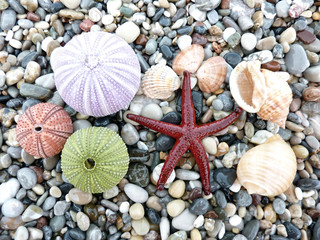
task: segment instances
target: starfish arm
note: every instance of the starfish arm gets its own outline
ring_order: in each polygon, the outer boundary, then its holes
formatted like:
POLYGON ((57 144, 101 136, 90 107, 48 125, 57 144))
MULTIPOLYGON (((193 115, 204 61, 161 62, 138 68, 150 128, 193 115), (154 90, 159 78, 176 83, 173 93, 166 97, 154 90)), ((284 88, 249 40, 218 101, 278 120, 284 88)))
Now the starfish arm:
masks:
POLYGON ((163 122, 145 117, 133 114, 127 114, 127 118, 140 124, 148 128, 153 130, 167 135, 172 137, 176 138, 181 136, 181 127, 178 125, 173 124, 169 123, 163 122))
POLYGON ((200 125, 200 126, 196 128, 197 137, 202 138, 206 136, 208 136, 218 132, 224 129, 234 122, 241 114, 243 110, 239 107, 237 107, 231 114, 221 119, 211 123, 200 125))
POLYGON ((207 154, 204 148, 199 139, 194 139, 191 144, 190 146, 190 150, 194 157, 199 168, 201 179, 202 185, 205 195, 209 195, 211 191, 210 184, 210 172, 208 159, 207 154))
POLYGON ((190 145, 190 143, 185 140, 183 139, 185 138, 179 138, 176 142, 166 160, 161 171, 157 184, 157 189, 161 191, 163 189, 166 182, 172 172, 179 160, 188 149, 190 145))
POLYGON ((184 76, 182 94, 182 114, 183 124, 187 125, 188 126, 194 126, 196 120, 194 107, 192 97, 191 86, 190 73, 186 71, 183 72, 184 76))

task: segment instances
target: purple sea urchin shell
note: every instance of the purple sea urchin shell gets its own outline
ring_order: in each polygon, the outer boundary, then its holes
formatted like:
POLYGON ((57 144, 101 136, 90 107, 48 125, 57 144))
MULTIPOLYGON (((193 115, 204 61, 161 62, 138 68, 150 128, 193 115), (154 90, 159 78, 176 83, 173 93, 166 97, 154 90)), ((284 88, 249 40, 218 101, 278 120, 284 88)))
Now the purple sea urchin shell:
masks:
POLYGON ((140 66, 137 58, 131 47, 121 38, 114 34, 103 32, 90 32, 76 36, 63 47, 58 48, 53 51, 50 61, 54 74, 56 87, 63 100, 70 106, 81 113, 97 117, 105 116, 116 112, 127 106, 130 102, 139 88, 140 82, 140 66))

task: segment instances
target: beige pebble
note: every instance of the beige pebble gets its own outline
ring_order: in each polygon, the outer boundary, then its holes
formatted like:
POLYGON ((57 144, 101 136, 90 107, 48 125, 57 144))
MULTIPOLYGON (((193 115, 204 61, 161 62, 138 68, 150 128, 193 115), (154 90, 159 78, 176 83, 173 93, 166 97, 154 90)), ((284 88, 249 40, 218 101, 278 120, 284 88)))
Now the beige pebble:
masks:
POLYGON ((21 49, 22 47, 22 43, 19 41, 15 39, 11 39, 9 42, 9 45, 14 48, 17 49, 21 49))
POLYGON ((146 203, 146 205, 148 208, 152 208, 159 212, 162 210, 162 207, 159 202, 159 198, 156 196, 153 196, 149 197, 146 203))
POLYGON ((259 205, 257 205, 256 209, 257 207, 257 214, 256 219, 261 220, 263 218, 264 214, 262 207, 259 205))
POLYGON ((272 50, 274 46, 275 46, 277 42, 276 43, 276 38, 272 36, 271 36, 264 38, 258 41, 256 47, 259 50, 272 50))
POLYGON ((304 127, 298 124, 294 123, 290 121, 286 121, 286 127, 290 130, 297 132, 302 132, 304 129, 304 127))
POLYGON ((319 60, 319 56, 314 52, 313 52, 306 50, 306 52, 308 59, 309 60, 311 64, 317 63, 319 60))
POLYGON ((18 68, 11 70, 6 73, 6 84, 9 86, 13 85, 20 81, 23 77, 24 73, 24 69, 22 67, 18 67, 18 68))
POLYGON ((217 144, 216 140, 212 137, 206 137, 201 140, 202 144, 206 151, 207 152, 212 155, 215 155, 217 152, 217 144))
POLYGON ((285 30, 285 31, 281 33, 279 41, 280 43, 287 42, 289 44, 293 43, 295 41, 296 37, 296 30, 292 27, 289 28, 285 30))
POLYGON ((132 219, 137 220, 142 219, 144 216, 145 212, 142 204, 140 203, 136 203, 132 205, 129 209, 129 213, 132 219))
POLYGON ((302 159, 307 158, 309 156, 309 152, 308 151, 304 146, 300 145, 296 145, 292 147, 292 149, 294 152, 297 158, 301 158, 302 159))
POLYGON ((81 205, 85 205, 91 202, 92 198, 93 197, 91 193, 87 193, 80 190, 76 188, 74 188, 70 190, 68 194, 70 201, 71 201, 77 204, 81 205))
POLYGON ((244 218, 246 214, 246 207, 239 207, 238 212, 239 217, 244 218))
POLYGON ((56 186, 52 186, 49 191, 49 193, 52 197, 59 198, 61 197, 62 193, 60 189, 56 186))
POLYGON ((40 184, 36 184, 32 189, 37 195, 43 195, 45 191, 44 187, 40 184))
POLYGON ((35 79, 40 76, 41 71, 41 67, 40 66, 37 62, 33 61, 30 61, 27 65, 24 74, 24 78, 27 83, 34 83, 35 79))
POLYGON ((223 209, 226 211, 227 217, 229 217, 233 216, 236 212, 237 208, 236 207, 233 203, 227 203, 226 207, 223 209))
POLYGON ((80 20, 84 19, 85 16, 84 15, 82 12, 74 11, 76 10, 67 9, 63 9, 59 11, 59 16, 62 17, 70 18, 76 20, 80 20))
POLYGON ((264 16, 262 11, 257 11, 253 14, 252 19, 254 22, 255 29, 256 28, 262 27, 264 20, 264 16))
POLYGON ((287 209, 290 211, 292 219, 293 218, 300 218, 302 215, 302 210, 300 205, 298 204, 294 204, 292 205, 287 209))
POLYGON ((285 226, 282 224, 280 224, 276 226, 278 235, 285 237, 287 237, 287 232, 285 226))
POLYGON ((168 214, 172 217, 175 217, 179 215, 185 208, 185 202, 183 200, 177 199, 179 200, 174 200, 168 203, 167 206, 167 210, 168 214))
POLYGON ((20 0, 21 5, 26 9, 31 12, 34 12, 38 7, 38 0, 20 0))
POLYGON ((170 6, 168 0, 159 0, 160 7, 167 8, 171 7, 170 6))
POLYGON ((181 198, 183 195, 185 191, 185 182, 182 180, 177 180, 173 182, 169 188, 169 193, 172 197, 177 198, 181 198))
POLYGON ((196 228, 195 228, 191 230, 190 234, 191 240, 202 240, 202 237, 199 230, 196 228))
POLYGON ((87 231, 90 225, 90 220, 88 216, 84 213, 82 212, 78 212, 76 215, 76 221, 80 230, 85 231, 87 231))
POLYGON ((62 3, 69 9, 77 9, 75 8, 79 7, 81 0, 61 0, 62 3))
POLYGON ((50 26, 48 22, 44 21, 38 21, 40 22, 36 22, 34 26, 36 29, 40 29, 44 30, 49 29, 50 26))
POLYGON ((144 235, 148 233, 150 229, 150 225, 148 221, 144 216, 142 219, 138 220, 132 220, 132 227, 138 235, 144 235))
POLYGON ((233 165, 235 159, 236 161, 237 155, 235 151, 229 151, 229 152, 225 154, 222 160, 222 162, 224 166, 224 167, 229 168, 231 168, 233 165))
POLYGON ((288 42, 282 42, 281 44, 283 48, 283 52, 286 53, 288 53, 290 49, 290 46, 288 42))
POLYGON ((117 35, 122 38, 128 43, 131 43, 135 41, 139 35, 140 34, 140 30, 138 26, 134 23, 129 21, 121 25, 116 29, 116 35, 117 35))

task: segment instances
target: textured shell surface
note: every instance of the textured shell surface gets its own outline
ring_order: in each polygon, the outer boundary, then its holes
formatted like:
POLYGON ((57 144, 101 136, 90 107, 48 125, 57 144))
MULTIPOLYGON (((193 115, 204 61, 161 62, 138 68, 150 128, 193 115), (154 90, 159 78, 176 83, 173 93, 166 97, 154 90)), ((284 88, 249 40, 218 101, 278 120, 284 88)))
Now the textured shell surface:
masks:
POLYGON ((61 158, 61 166, 64 174, 70 183, 71 183, 80 190, 91 193, 100 193, 117 185, 127 172, 129 163, 129 157, 126 146, 120 136, 108 128, 98 127, 90 127, 88 128, 81 129, 72 134, 66 143, 62 151, 61 158))
POLYGON ((52 54, 50 60, 52 68, 54 72, 55 83, 58 91, 65 102, 77 111, 81 113, 97 117, 105 116, 117 112, 128 105, 138 90, 140 83, 140 66, 137 57, 131 47, 122 39, 116 35, 104 32, 89 32, 73 37, 65 46, 55 49, 52 54))
POLYGON ((320 87, 309 87, 305 89, 304 88, 302 95, 303 93, 303 99, 306 101, 311 101, 320 102, 320 87))
POLYGON ((16 129, 16 136, 20 145, 26 152, 35 157, 47 158, 60 153, 68 137, 72 134, 73 130, 72 120, 66 111, 60 106, 50 103, 39 103, 27 109, 19 118, 16 129))
POLYGON ((208 59, 204 62, 198 70, 197 73, 198 83, 200 88, 203 92, 210 93, 215 91, 220 88, 221 85, 224 81, 226 76, 227 70, 227 64, 223 57, 217 56, 208 59))
POLYGON ((191 73, 195 73, 197 71, 201 64, 204 58, 204 50, 202 46, 198 44, 194 44, 190 46, 185 48, 180 52, 177 55, 174 59, 172 65, 173 70, 179 75, 182 75, 183 71, 187 70, 191 73))
POLYGON ((231 73, 229 80, 230 88, 231 93, 237 104, 247 112, 254 113, 258 112, 261 107, 265 101, 267 96, 267 91, 264 76, 260 71, 260 67, 261 65, 260 61, 251 61, 247 62, 243 61, 236 66, 231 73))
POLYGON ((289 107, 293 99, 292 91, 287 81, 290 77, 288 73, 284 72, 274 72, 265 69, 261 69, 262 74, 264 75, 266 84, 268 91, 267 98, 265 102, 261 107, 258 113, 258 116, 265 120, 269 120, 274 123, 278 124, 280 127, 285 128, 285 123, 287 116, 289 113, 289 107))
POLYGON ((177 90, 180 86, 180 80, 176 73, 169 67, 164 65, 157 64, 157 65, 152 66, 145 74, 142 79, 142 90, 145 95, 151 98, 161 99, 165 99, 170 97, 172 95, 173 91, 177 90))
POLYGON ((263 144, 256 146, 246 152, 240 159, 237 169, 237 177, 240 182, 247 190, 249 194, 256 193, 265 196, 275 196, 280 194, 287 190, 292 183, 296 174, 297 166, 295 154, 289 145, 277 134, 271 137, 263 144))

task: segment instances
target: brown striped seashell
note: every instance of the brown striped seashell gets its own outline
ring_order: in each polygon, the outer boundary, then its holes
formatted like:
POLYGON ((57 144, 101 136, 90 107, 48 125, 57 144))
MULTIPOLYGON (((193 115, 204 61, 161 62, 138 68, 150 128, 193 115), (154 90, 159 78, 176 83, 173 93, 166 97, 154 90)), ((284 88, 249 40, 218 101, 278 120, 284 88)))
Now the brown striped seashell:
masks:
POLYGON ((260 69, 265 78, 266 86, 268 90, 267 94, 267 98, 265 102, 261 107, 258 113, 258 116, 265 120, 268 120, 279 125, 280 127, 285 128, 285 123, 287 116, 289 112, 289 107, 291 103, 293 98, 292 91, 287 82, 290 77, 289 73, 283 72, 274 72, 264 69, 260 69))
POLYGON ((191 73, 195 73, 197 71, 201 64, 204 58, 204 50, 202 46, 198 44, 194 44, 188 47, 187 47, 180 52, 178 54, 174 59, 173 62, 172 67, 175 72, 179 75, 182 75, 183 71, 187 71, 191 73))
POLYGON ((216 91, 221 85, 224 81, 226 76, 227 70, 227 66, 226 62, 223 58, 219 56, 215 56, 210 58, 204 62, 198 70, 197 73, 198 83, 200 88, 203 92, 210 93, 216 91))
POLYGON ((303 94, 302 92, 303 98, 305 101, 309 101, 320 102, 320 87, 309 87, 305 89, 304 88, 303 94))
POLYGON ((165 99, 170 97, 172 95, 173 91, 177 90, 180 86, 180 80, 176 73, 169 67, 164 65, 157 64, 157 65, 152 66, 145 74, 142 79, 142 90, 145 95, 151 98, 161 99, 165 99))
POLYGON ((229 80, 229 82, 231 93, 237 104, 247 112, 254 113, 258 112, 261 107, 264 103, 266 99, 267 95, 267 91, 264 76, 260 71, 260 61, 251 61, 247 62, 243 61, 236 66, 231 73, 229 80))
POLYGON ((297 169, 296 157, 293 151, 289 145, 277 134, 269 138, 266 142, 247 151, 240 159, 237 169, 237 176, 239 181, 247 190, 249 194, 259 194, 265 196, 275 196, 280 194, 287 190, 293 182, 297 169))

